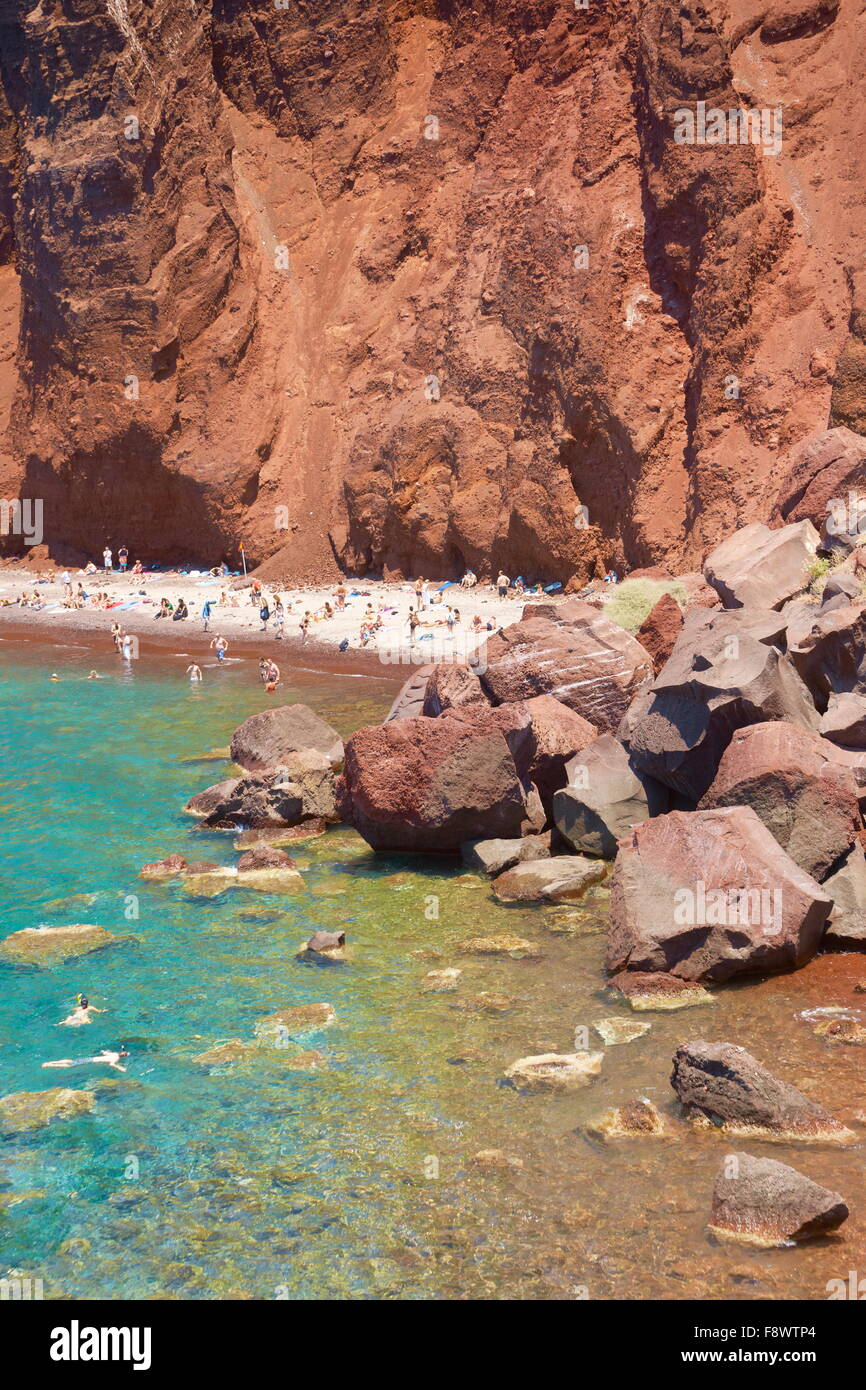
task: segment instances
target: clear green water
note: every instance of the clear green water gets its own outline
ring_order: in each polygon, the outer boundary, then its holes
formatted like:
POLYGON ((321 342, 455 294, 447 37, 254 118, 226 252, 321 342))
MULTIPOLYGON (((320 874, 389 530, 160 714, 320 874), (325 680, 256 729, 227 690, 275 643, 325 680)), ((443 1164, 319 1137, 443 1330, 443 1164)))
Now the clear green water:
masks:
MULTIPOLYGON (((713 1245, 704 1228, 711 1187, 725 1144, 678 1125, 668 1084, 671 1052, 687 1036, 731 1037, 847 1117, 866 1102, 861 1050, 817 1040, 796 1014, 809 1004, 848 1002, 866 964, 850 958, 780 981, 721 992, 715 1008, 647 1017, 653 1031, 635 1043, 606 1049, 602 1074, 584 1092, 526 1097, 500 1085, 503 1068, 520 1055, 572 1048, 575 1028, 623 1011, 601 995, 604 899, 577 909, 502 909, 493 903, 487 885, 452 863, 374 857, 354 834, 340 828, 294 852, 306 879, 303 894, 280 898, 236 890, 208 902, 189 900, 177 884, 144 883, 139 866, 170 852, 236 863, 231 834, 204 834, 179 809, 192 793, 223 775, 223 764, 182 761, 227 744, 237 722, 269 702, 256 683, 255 660, 207 673, 203 688, 189 687, 180 660, 141 659, 125 676, 113 660, 73 646, 46 653, 0 641, 3 844, 1 935, 38 923, 96 922, 128 938, 123 945, 48 969, 0 965, 0 1094, 61 1084, 98 1090, 93 1114, 0 1143, 0 1265, 43 1278, 46 1297, 144 1298, 540 1298, 825 1297, 825 1280, 863 1265, 862 1152, 767 1150, 849 1196, 854 1209, 844 1240, 769 1254, 713 1245), (293 1073, 266 1052, 253 1066, 206 1070, 192 1059, 206 1047, 231 1038, 250 1039, 256 1019, 293 1003, 332 1003, 338 1023, 300 1041, 326 1055, 327 1070, 293 1073), (603 1146, 584 1137, 586 1120, 633 1095, 650 1095, 671 1119, 672 1139, 603 1146), (345 967, 316 968, 297 963, 293 954, 312 929, 345 927, 354 953, 345 967), (464 956, 455 947, 464 937, 507 931, 527 937, 543 951, 540 960, 464 956), (133 1054, 125 1077, 94 1068, 46 1073, 42 1060, 83 1055, 124 1041, 133 1054), (89 1029, 58 1029, 80 989, 106 1010, 89 1029), (454 964, 464 971, 455 994, 421 993, 424 972, 454 964), (472 1166, 474 1153, 502 1148, 524 1166, 496 1176, 472 1166), (504 1014, 466 1011, 479 990, 505 992, 514 1002, 504 1014), (94 664, 106 679, 84 680, 94 664)), ((393 681, 297 672, 285 698, 305 700, 346 733, 387 709, 393 681)))

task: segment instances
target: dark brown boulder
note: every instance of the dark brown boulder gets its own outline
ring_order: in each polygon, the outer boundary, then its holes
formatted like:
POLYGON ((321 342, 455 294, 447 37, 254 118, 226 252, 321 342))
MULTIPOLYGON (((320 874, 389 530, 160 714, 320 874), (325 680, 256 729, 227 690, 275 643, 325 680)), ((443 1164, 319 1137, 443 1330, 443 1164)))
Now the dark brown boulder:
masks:
POLYGON ((856 602, 837 608, 815 608, 812 613, 800 612, 788 623, 788 652, 795 668, 811 693, 820 712, 827 711, 831 694, 866 693, 866 603, 856 602))
POLYGON ((244 779, 240 778, 230 778, 222 781, 207 788, 190 798, 184 809, 190 814, 200 817, 206 817, 233 795, 235 791, 244 779))
POLYGON ((822 737, 838 745, 851 749, 866 750, 866 695, 853 692, 847 692, 839 695, 830 695, 827 709, 821 718, 819 727, 822 737))
POLYGON ((632 825, 669 809, 669 790, 636 768, 622 744, 611 735, 601 735, 567 764, 567 784, 554 795, 553 816, 556 827, 563 839, 579 852, 611 859, 616 855, 618 841, 629 832, 632 825))
POLYGON ((335 769, 340 766, 343 754, 343 745, 338 733, 305 704, 294 704, 254 714, 236 729, 231 742, 231 755, 234 762, 250 771, 263 771, 280 765, 291 755, 301 752, 315 752, 324 755, 335 769))
POLYGON ((251 829, 292 826, 310 819, 320 818, 331 822, 337 819, 335 800, 335 775, 330 760, 324 755, 312 751, 293 754, 279 767, 263 773, 246 777, 209 789, 203 794, 210 808, 203 822, 207 828, 243 827, 251 829))
POLYGON ((749 805, 789 856, 808 874, 822 882, 837 861, 848 852, 862 826, 857 790, 852 774, 836 762, 824 739, 814 732, 781 720, 750 725, 736 731, 722 758, 715 779, 699 805, 701 809, 749 805))
POLYGON ((788 857, 750 807, 737 806, 723 809, 670 813, 637 824, 620 844, 612 877, 607 962, 608 970, 665 971, 684 979, 722 982, 738 974, 776 972, 801 966, 816 953, 831 906, 830 897, 788 857))
POLYGON ((708 789, 735 729, 772 719, 781 719, 813 729, 819 718, 808 692, 786 656, 773 643, 785 620, 745 611, 741 614, 696 609, 687 615, 672 654, 652 686, 628 713, 628 730, 623 729, 636 767, 696 803, 708 789))
POLYGON ((820 1105, 809 1099, 791 1085, 779 1080, 744 1049, 728 1042, 693 1041, 680 1046, 674 1056, 671 1084, 688 1117, 715 1125, 731 1136, 812 1141, 850 1142, 856 1136, 820 1105))
POLYGON ((714 1187, 709 1225, 711 1230, 718 1236, 764 1247, 776 1246, 825 1234, 838 1228, 849 1216, 848 1206, 840 1195, 821 1186, 793 1168, 770 1158, 757 1158, 739 1151, 728 1155, 723 1159, 714 1187))

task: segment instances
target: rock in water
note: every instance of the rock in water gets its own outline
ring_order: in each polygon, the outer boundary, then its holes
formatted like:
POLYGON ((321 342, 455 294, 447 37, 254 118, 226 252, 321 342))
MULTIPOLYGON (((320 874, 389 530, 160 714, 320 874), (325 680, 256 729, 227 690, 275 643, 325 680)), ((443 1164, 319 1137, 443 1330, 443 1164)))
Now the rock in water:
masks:
POLYGON ((849 1143, 856 1136, 821 1106, 806 1097, 794 1087, 777 1079, 744 1049, 727 1042, 710 1043, 696 1041, 679 1047, 674 1057, 671 1084, 689 1118, 699 1123, 715 1125, 729 1136, 791 1141, 849 1143))
POLYGON ((532 616, 532 606, 528 605, 523 621, 510 626, 488 643, 487 668, 482 675, 482 685, 497 702, 522 701, 543 694, 553 695, 602 732, 614 732, 638 687, 652 675, 652 662, 647 652, 633 637, 606 619, 597 607, 570 599, 558 609, 559 620, 532 616))
POLYGON ((543 835, 532 835, 514 839, 497 839, 469 841, 461 846, 463 860, 469 866, 493 877, 521 862, 550 858, 550 833, 543 835))
POLYGON ((722 982, 738 974, 789 970, 805 964, 817 951, 832 904, 821 888, 788 857, 751 808, 739 806, 714 810, 669 813, 634 827, 629 838, 622 841, 611 880, 611 904, 607 957, 608 970, 663 971, 684 979, 722 982))
POLYGON ((343 745, 339 734, 305 704, 294 704, 261 712, 250 717, 235 730, 231 745, 231 756, 234 762, 249 771, 264 771, 285 763, 294 753, 316 752, 326 758, 332 768, 338 768, 343 758, 343 745))
POLYGON ((824 1234, 838 1228, 849 1216, 848 1206, 840 1195, 821 1186, 789 1166, 768 1158, 756 1158, 742 1152, 728 1154, 723 1160, 715 1183, 709 1226, 717 1236, 763 1247, 771 1247, 824 1234))
POLYGON ((699 807, 750 806, 789 856, 809 875, 821 882, 851 847, 862 824, 856 783, 851 772, 834 760, 825 740, 814 732, 780 720, 750 725, 735 732, 722 758, 715 778, 699 807))
POLYGON ((157 880, 173 878, 182 872, 187 866, 187 861, 179 854, 171 854, 164 859, 143 866, 139 872, 140 878, 157 880))
POLYGON ((518 1087, 532 1090, 539 1089, 568 1090, 586 1086, 600 1071, 605 1056, 601 1053, 580 1052, 572 1054, 560 1054, 548 1053, 519 1059, 506 1069, 505 1077, 518 1087))
POLYGON ((6 1136, 27 1133, 47 1126, 56 1120, 72 1118, 92 1112, 96 1097, 89 1091, 56 1087, 44 1091, 12 1093, 0 1098, 0 1134, 6 1136))
POLYGON ((735 532, 711 552, 704 564, 704 576, 718 592, 726 608, 754 607, 775 609, 806 589, 808 584, 807 569, 817 550, 820 537, 811 522, 805 520, 774 530, 757 521, 735 532))
POLYGON ((256 1022, 254 1029, 256 1038, 265 1043, 276 1046, 284 1046, 293 1035, 317 1031, 336 1022, 336 1015, 332 1005, 325 1003, 292 1006, 276 1012, 256 1022))
POLYGON ((567 785, 556 793, 553 800, 553 816, 558 831, 578 852, 613 859, 616 854, 618 840, 625 836, 634 824, 667 811, 669 802, 668 789, 640 772, 619 740, 610 734, 598 738, 566 764, 567 785))
POLYGON ((517 958, 541 958, 542 952, 528 940, 513 935, 502 934, 494 936, 470 938, 458 943, 456 949, 463 954, 482 955, 507 955, 517 958))
POLYGON ((502 902, 558 902, 581 898, 591 886, 602 881, 607 874, 607 866, 603 861, 587 859, 581 856, 559 856, 551 858, 521 863, 497 877, 493 884, 493 893, 502 902))
POLYGON ((308 820, 336 821, 337 817, 335 802, 335 773, 327 756, 316 751, 304 751, 289 755, 283 764, 266 772, 232 780, 207 789, 189 801, 186 810, 204 817, 204 825, 209 828, 244 827, 254 829, 281 828, 298 825, 308 820))
POLYGON ((48 965, 94 952, 119 943, 123 940, 100 926, 90 924, 73 924, 54 928, 43 927, 23 929, 8 936, 0 944, 0 955, 10 961, 23 964, 48 965))
POLYGON ((665 972, 645 972, 625 970, 610 978, 606 987, 626 999, 634 1011, 653 1011, 668 1012, 715 1002, 713 996, 699 983, 684 980, 665 972))
POLYGON ((593 1137, 604 1139, 665 1137, 668 1133, 663 1117, 652 1103, 644 1099, 639 1099, 608 1110, 587 1127, 587 1132, 593 1137))

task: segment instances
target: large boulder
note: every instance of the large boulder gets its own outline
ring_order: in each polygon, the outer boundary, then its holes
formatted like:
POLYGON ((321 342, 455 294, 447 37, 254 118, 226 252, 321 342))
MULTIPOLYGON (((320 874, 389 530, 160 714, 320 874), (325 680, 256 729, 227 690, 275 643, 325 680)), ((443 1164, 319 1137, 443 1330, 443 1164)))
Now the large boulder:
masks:
POLYGON ((815 608, 811 614, 799 613, 788 623, 788 652, 795 668, 807 686, 819 710, 825 713, 831 696, 850 692, 866 694, 866 603, 856 602, 841 607, 815 608))
POLYGON ((821 735, 835 744, 851 749, 866 750, 866 695, 850 692, 830 696, 827 709, 821 717, 819 726, 821 735))
POLYGON ((722 756, 736 728, 777 718, 814 729, 819 718, 807 690, 784 654, 774 644, 776 623, 764 613, 741 615, 697 609, 687 615, 671 657, 645 696, 628 712, 628 730, 620 729, 621 738, 626 734, 634 766, 696 803, 712 784, 722 756))
POLYGON ((194 816, 203 818, 208 816, 228 799, 233 796, 243 779, 238 777, 224 780, 207 788, 190 798, 184 808, 187 813, 194 816))
POLYGON ((621 843, 612 878, 607 961, 608 970, 665 971, 684 979, 721 982, 740 974, 778 971, 800 967, 816 953, 831 906, 830 897, 788 857, 750 807, 736 807, 690 812, 672 812, 636 825, 621 843))
POLYGON ((849 850, 862 826, 856 783, 850 771, 836 763, 826 742, 817 733, 783 721, 749 725, 735 732, 721 760, 716 777, 699 804, 701 809, 739 805, 751 807, 780 845, 805 872, 821 882, 835 864, 849 850))
POLYGON ((13 933, 0 942, 0 956, 13 963, 52 966, 66 960, 73 959, 120 943, 124 939, 95 924, 72 924, 56 927, 26 928, 13 933))
POLYGON ((0 1099, 0 1136, 4 1137, 27 1133, 46 1127, 56 1120, 73 1118, 90 1113, 95 1105, 96 1098, 94 1092, 60 1087, 55 1087, 43 1091, 10 1093, 0 1099))
POLYGON ((338 733, 307 706, 299 703, 261 712, 248 718, 236 729, 231 742, 231 756, 234 762, 249 771, 264 771, 282 764, 294 753, 313 752, 323 755, 334 769, 340 766, 343 754, 343 744, 338 733))
POLYGON ((838 1228, 849 1216, 848 1206, 840 1195, 821 1186, 791 1167, 769 1158, 758 1158, 740 1152, 727 1155, 723 1160, 714 1187, 709 1227, 718 1236, 766 1248, 825 1234, 838 1228))
POLYGON ((790 1084, 780 1081, 744 1049, 728 1042, 707 1043, 701 1040, 681 1045, 674 1056, 671 1084, 688 1117, 700 1124, 713 1124, 730 1137, 850 1143, 856 1136, 819 1104, 809 1099, 790 1084))
POLYGON ((424 713, 424 705, 427 693, 428 681, 437 668, 435 664, 426 664, 421 666, 409 676, 395 698, 384 722, 400 719, 416 717, 424 713))
POLYGON ((616 854, 617 842, 627 834, 632 825, 668 810, 669 790, 640 772, 621 743, 610 734, 597 737, 583 752, 576 755, 567 765, 568 784, 553 797, 553 818, 560 835, 579 852, 612 860, 616 854))
POLYGON ((866 498, 866 439, 845 427, 835 427, 810 436, 792 449, 788 456, 788 468, 780 487, 770 521, 772 526, 807 520, 822 532, 822 544, 848 549, 859 537, 856 529, 859 515, 866 517, 866 500, 861 511, 855 499, 866 498))
POLYGON ((434 666, 428 677, 421 713, 435 718, 446 710, 467 705, 488 705, 489 701, 476 674, 467 665, 440 663, 434 666))
POLYGON ((845 859, 824 882, 824 891, 834 900, 822 945, 826 949, 845 951, 866 951, 866 855, 859 841, 851 849, 845 859))
POLYGON ((210 789, 187 804, 190 811, 196 802, 210 807, 202 823, 209 828, 247 827, 251 829, 292 826, 313 818, 334 822, 337 818, 335 795, 335 775, 331 761, 326 755, 313 751, 291 754, 282 765, 260 774, 241 778, 220 786, 223 790, 217 798, 209 795, 220 788, 210 789))
POLYGON ((636 634, 637 641, 645 648, 652 660, 654 673, 658 674, 670 655, 683 624, 683 610, 672 594, 666 593, 657 601, 639 628, 636 634))
POLYGON ((598 733, 591 723, 567 705, 549 695, 541 695, 508 708, 524 711, 525 723, 505 734, 521 776, 534 783, 548 817, 552 818, 554 796, 568 781, 567 769, 574 757, 592 745, 598 733))
POLYGON ((776 609, 808 586, 807 567, 814 557, 819 543, 818 533, 810 521, 806 520, 774 530, 757 521, 739 529, 711 552, 704 564, 704 576, 718 592, 726 608, 755 607, 776 609))
POLYGON ((532 786, 519 773, 506 733, 527 728, 528 720, 522 708, 502 710, 463 707, 432 719, 424 717, 400 718, 358 730, 347 742, 343 775, 337 787, 341 817, 354 826, 375 850, 458 851, 466 840, 520 837, 523 833, 541 829, 545 816, 532 786))
POLYGON ((526 700, 541 694, 553 695, 603 732, 615 731, 637 688, 652 675, 651 657, 638 642, 625 631, 608 621, 597 607, 574 600, 568 600, 559 607, 557 619, 527 616, 491 639, 487 646, 487 668, 481 677, 484 688, 496 703, 526 700))
POLYGON ((511 839, 490 839, 466 842, 460 847, 465 864, 490 876, 494 877, 517 864, 550 857, 550 831, 542 835, 532 835, 511 839))

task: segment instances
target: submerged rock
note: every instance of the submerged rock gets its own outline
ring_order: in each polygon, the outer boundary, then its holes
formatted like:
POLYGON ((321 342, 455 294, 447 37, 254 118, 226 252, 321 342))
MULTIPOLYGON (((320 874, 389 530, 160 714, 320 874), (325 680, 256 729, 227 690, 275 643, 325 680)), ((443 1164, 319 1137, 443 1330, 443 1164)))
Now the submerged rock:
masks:
POLYGON ((451 1004, 451 1008, 460 1012, 497 1014, 508 1012, 514 1008, 517 1002, 512 996, 496 991, 483 991, 479 993, 465 996, 456 1000, 451 1004))
POLYGON ((810 1100, 790 1084, 780 1081, 744 1049, 727 1042, 711 1043, 696 1041, 679 1047, 674 1057, 671 1083, 688 1117, 697 1123, 714 1125, 729 1136, 787 1141, 848 1143, 855 1138, 854 1133, 818 1104, 810 1100))
POLYGON ((0 944, 0 956, 15 963, 36 964, 53 964, 104 949, 121 943, 124 939, 109 932, 101 926, 90 924, 72 924, 54 928, 44 927, 23 929, 8 936, 0 944))
POLYGON ((668 1012, 690 1007, 713 1003, 715 998, 699 983, 682 979, 665 972, 645 972, 626 970, 612 977, 607 982, 608 988, 615 990, 626 999, 634 1011, 653 1011, 668 1012))
POLYGON ((720 1237, 766 1248, 825 1234, 838 1228, 848 1217, 850 1211, 841 1195, 828 1190, 789 1166, 768 1158, 757 1158, 741 1152, 727 1155, 722 1162, 714 1188, 709 1226, 712 1232, 720 1237))
POLYGON ((861 1046, 866 1045, 866 1026, 860 1021, 851 1017, 825 1019, 817 1023, 813 1031, 815 1036, 827 1038, 828 1041, 861 1046))
POLYGON ((181 876, 182 887, 187 896, 195 898, 208 898, 215 897, 238 885, 238 872, 235 867, 206 864, 190 864, 181 876))
POLYGON ((566 1090, 585 1086, 600 1072, 604 1057, 603 1053, 580 1052, 571 1054, 548 1053, 525 1057, 517 1060, 506 1069, 505 1077, 520 1088, 566 1090))
POLYGON ((235 730, 231 745, 231 756, 235 763, 249 771, 263 771, 281 765, 295 753, 314 752, 323 755, 333 769, 339 768, 343 755, 343 743, 338 733, 306 705, 299 703, 265 711, 252 715, 235 730))
POLYGON ((278 848, 297 844, 324 835, 327 829, 327 822, 321 817, 314 817, 292 826, 242 830, 233 840, 233 847, 241 851, 258 844, 267 844, 278 848))
POLYGON ((468 1160, 472 1167, 488 1173, 502 1173, 521 1170, 524 1166, 523 1161, 518 1157, 510 1155, 499 1149, 480 1150, 468 1160))
POLYGON ((600 882, 606 877, 607 867, 604 861, 590 859, 580 856, 559 856, 551 858, 521 863, 497 877, 493 884, 493 893, 502 902, 560 902, 582 897, 590 886, 600 882))
POLYGON ((336 1013, 329 1003, 318 1003, 293 1006, 276 1012, 256 1022, 254 1029, 255 1035, 260 1041, 283 1047, 286 1041, 294 1034, 313 1032, 336 1022, 336 1013))
POLYGON ((665 1137, 668 1132, 663 1116, 650 1101, 641 1098, 607 1110, 588 1126, 588 1132, 591 1136, 605 1139, 659 1137, 665 1137))
POLYGON ((346 933, 342 931, 317 931, 310 937, 297 954, 296 958, 301 960, 314 959, 323 963, 343 963, 347 960, 346 945, 346 933))
POLYGON ((46 1127, 56 1120, 73 1118, 89 1113, 93 1110, 96 1098, 92 1092, 67 1088, 55 1087, 43 1091, 12 1093, 0 1098, 0 1134, 7 1136, 26 1133, 46 1127))
POLYGON ((469 938, 457 944, 456 949, 463 954, 480 955, 508 955, 515 958, 541 958, 542 951, 532 943, 514 935, 500 934, 494 936, 469 938))
POLYGON ((457 982, 462 974, 462 971, 456 968, 446 968, 442 970, 428 972, 424 977, 421 983, 422 992, 432 992, 436 993, 451 992, 457 988, 457 982))
POLYGON ((638 1038, 650 1031, 652 1025, 648 1022, 639 1021, 626 1017, 611 1017, 596 1021, 593 1026, 606 1046, 611 1046, 625 1044, 638 1038))

